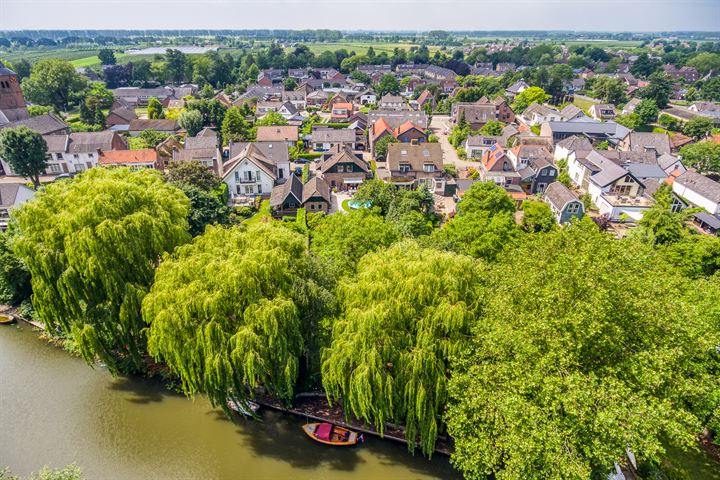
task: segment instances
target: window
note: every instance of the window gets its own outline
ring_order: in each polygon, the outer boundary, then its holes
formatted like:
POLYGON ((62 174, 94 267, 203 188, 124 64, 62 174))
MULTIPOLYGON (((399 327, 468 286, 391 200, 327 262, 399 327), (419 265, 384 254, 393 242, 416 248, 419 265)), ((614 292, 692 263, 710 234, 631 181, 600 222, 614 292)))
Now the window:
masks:
POLYGON ((278 178, 283 179, 284 177, 284 169, 279 169, 278 172, 278 178))
POLYGON ((551 177, 551 178, 555 176, 555 170, 551 168, 549 168, 548 171, 548 176, 551 177))
POLYGON ((567 209, 567 213, 570 214, 576 214, 579 212, 580 204, 576 202, 573 202, 568 205, 567 209))
POLYGON ((337 172, 339 173, 343 173, 344 171, 344 166, 340 165, 338 165, 337 168, 337 172))
POLYGON ((544 183, 538 183, 537 188, 537 193, 543 193, 546 187, 546 184, 544 183))
POLYGON ((246 194, 254 194, 254 185, 245 185, 245 189, 244 189, 246 194))
POLYGON ((627 175, 624 179, 623 181, 626 183, 634 183, 634 182, 633 178, 629 175, 627 175))
POLYGON ((310 208, 311 210, 315 210, 315 204, 310 204, 310 208))
POLYGON ((78 154, 74 154, 73 157, 76 161, 77 160, 79 159, 79 155, 78 154))
POLYGON ((257 192, 258 194, 262 194, 262 186, 263 185, 259 184, 257 186, 257 192))
POLYGON ((411 166, 408 164, 400 164, 399 167, 400 172, 403 173, 407 173, 411 171, 411 166))
POLYGON ((73 165, 75 171, 78 172, 84 171, 86 168, 84 164, 80 163, 73 165))
POLYGON ((540 173, 541 176, 546 176, 547 174, 547 169, 542 169, 540 173))
POLYGON ((58 160, 62 160, 63 158, 62 154, 60 153, 56 153, 56 159, 58 160))
POLYGON ((238 171, 235 171, 234 176, 235 176, 235 180, 238 184, 240 181, 240 176, 238 171))
MULTIPOLYGON (((241 188, 241 186, 240 185, 236 185, 236 192, 239 196, 242 193, 241 188)), ((236 173, 237 175, 237 172, 236 173)))
POLYGON ((424 172, 431 173, 435 171, 435 165, 433 164, 424 164, 423 166, 423 170, 424 172))
POLYGON ((48 166, 47 171, 52 174, 62 173, 62 169, 60 165, 58 164, 48 164, 48 166))
POLYGON ((628 185, 617 185, 613 186, 610 193, 616 195, 629 195, 632 189, 632 186, 628 185))
POLYGON ((94 158, 94 154, 92 153, 88 153, 88 158, 94 158))

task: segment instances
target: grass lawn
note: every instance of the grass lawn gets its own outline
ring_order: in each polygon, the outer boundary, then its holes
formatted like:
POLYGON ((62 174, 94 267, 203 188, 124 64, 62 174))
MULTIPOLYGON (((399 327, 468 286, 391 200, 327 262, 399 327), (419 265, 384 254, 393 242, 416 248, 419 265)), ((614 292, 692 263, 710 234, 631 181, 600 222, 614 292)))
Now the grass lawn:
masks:
POLYGON ((260 223, 265 221, 269 221, 272 219, 269 200, 264 200, 261 204, 259 211, 254 215, 243 222, 245 224, 249 226, 251 225, 260 223))
POLYGON ((690 479, 695 480, 716 480, 719 478, 718 473, 720 470, 720 465, 713 460, 707 452, 703 450, 695 451, 686 451, 676 448, 666 447, 667 452, 665 462, 688 473, 690 479))
MULTIPOLYGON (((337 42, 333 43, 308 43, 304 44, 315 54, 319 54, 325 51, 334 51, 340 49, 345 49, 349 52, 354 50, 356 54, 366 54, 369 48, 372 47, 376 53, 385 52, 391 54, 395 48, 402 48, 408 50, 414 46, 419 48, 418 44, 396 42, 396 43, 374 42, 337 42)), ((429 46, 428 48, 431 53, 433 53, 441 48, 434 46, 429 46)))
MULTIPOLYGON (((77 68, 82 67, 88 67, 99 66, 101 62, 99 58, 95 55, 96 56, 90 56, 77 59, 71 61, 72 65, 77 68)), ((122 61, 130 56, 124 53, 115 52, 115 57, 118 63, 126 63, 122 61)))
POLYGON ((344 199, 341 205, 342 210, 349 211, 351 210, 351 206, 350 208, 349 203, 351 200, 352 199, 344 199))
POLYGON ((576 96, 573 101, 574 106, 575 105, 582 110, 587 114, 589 114, 589 108, 596 103, 583 98, 579 98, 576 96))

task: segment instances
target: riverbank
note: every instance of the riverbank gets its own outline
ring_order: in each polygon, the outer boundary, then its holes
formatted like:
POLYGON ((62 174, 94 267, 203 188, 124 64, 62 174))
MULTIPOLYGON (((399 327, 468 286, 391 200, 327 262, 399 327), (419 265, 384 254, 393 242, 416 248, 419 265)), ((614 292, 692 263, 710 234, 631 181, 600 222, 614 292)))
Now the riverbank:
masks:
MULTIPOLYGON (((307 420, 331 423, 383 439, 408 445, 404 428, 394 425, 386 425, 383 436, 372 426, 355 419, 347 420, 343 409, 340 403, 329 404, 323 393, 309 395, 304 393, 296 396, 291 407, 286 407, 279 401, 268 396, 258 395, 254 400, 262 406, 298 416, 307 420)), ((451 440, 444 436, 438 438, 434 452, 450 457, 452 451, 451 440)), ((415 448, 420 448, 418 443, 415 448)))
MULTIPOLYGON (((297 395, 291 407, 287 408, 278 400, 265 395, 258 395, 255 401, 265 407, 314 421, 331 423, 348 428, 389 441, 397 442, 407 445, 408 441, 405 436, 405 430, 401 426, 387 425, 382 436, 373 426, 365 424, 359 420, 346 421, 345 413, 340 403, 330 404, 322 393, 312 395, 302 394, 297 395)), ((0 313, 10 313, 18 319, 45 333, 45 327, 42 323, 28 319, 22 316, 17 309, 8 305, 0 305, 0 313)), ((449 457, 452 452, 450 438, 440 436, 436 444, 435 452, 449 457)), ((147 365, 149 378, 158 377, 166 380, 166 375, 161 375, 160 370, 168 370, 153 362, 147 365)), ((43 340, 48 341, 51 345, 62 348, 63 342, 45 334, 43 340)))

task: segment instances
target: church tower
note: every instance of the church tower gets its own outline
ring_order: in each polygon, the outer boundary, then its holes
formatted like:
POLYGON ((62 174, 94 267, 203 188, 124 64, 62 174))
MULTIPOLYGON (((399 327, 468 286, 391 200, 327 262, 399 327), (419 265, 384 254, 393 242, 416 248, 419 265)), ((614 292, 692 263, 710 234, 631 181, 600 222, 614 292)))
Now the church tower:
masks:
POLYGON ((0 124, 21 120, 29 118, 24 97, 16 73, 7 68, 0 62, 0 124))

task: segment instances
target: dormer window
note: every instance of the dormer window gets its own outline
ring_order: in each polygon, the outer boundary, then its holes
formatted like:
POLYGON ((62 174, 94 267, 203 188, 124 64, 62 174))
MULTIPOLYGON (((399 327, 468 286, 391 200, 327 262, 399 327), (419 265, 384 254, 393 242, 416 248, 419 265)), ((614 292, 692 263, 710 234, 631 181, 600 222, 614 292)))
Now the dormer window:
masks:
POLYGON ((423 168, 424 172, 429 173, 431 173, 435 171, 435 165, 433 164, 427 164, 427 163, 423 165, 423 168))
POLYGON ((411 167, 410 164, 400 164, 399 167, 400 172, 403 173, 407 173, 411 171, 411 167))

